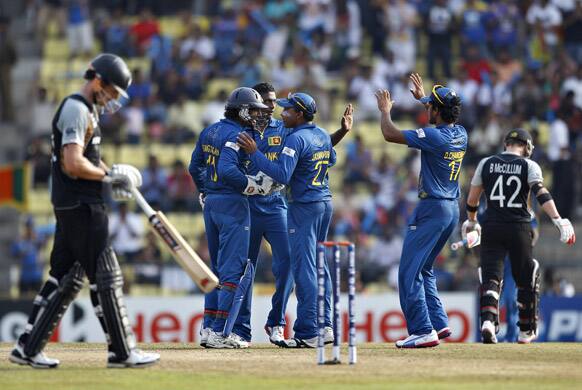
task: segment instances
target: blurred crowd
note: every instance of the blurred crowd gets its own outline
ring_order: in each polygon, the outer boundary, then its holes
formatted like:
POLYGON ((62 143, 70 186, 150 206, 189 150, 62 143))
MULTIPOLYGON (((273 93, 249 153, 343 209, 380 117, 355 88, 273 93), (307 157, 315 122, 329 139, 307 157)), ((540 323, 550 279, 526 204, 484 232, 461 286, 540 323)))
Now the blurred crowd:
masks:
MULTIPOLYGON (((319 123, 334 122, 342 105, 348 101, 356 103, 354 132, 344 142, 345 164, 329 174, 341 176, 341 188, 336 188, 332 236, 347 238, 358 243, 362 286, 378 281, 395 287, 394 271, 398 265, 404 226, 415 201, 419 158, 413 151, 400 160, 377 150, 382 146, 370 144, 357 124, 378 122, 379 116, 373 92, 380 87, 389 89, 395 101, 394 118, 413 127, 427 124, 426 114, 409 92, 409 73, 420 70, 428 83, 445 84, 458 92, 463 102, 461 122, 469 131, 470 149, 463 164, 463 181, 468 182, 478 161, 484 156, 500 151, 502 138, 509 129, 523 126, 533 134, 536 147, 533 157, 543 168, 561 216, 575 221, 580 204, 580 178, 582 119, 582 0, 258 0, 176 1, 118 0, 28 0, 26 15, 28 34, 39 39, 45 37, 48 20, 59 20, 57 33, 68 40, 71 57, 91 58, 98 47, 124 57, 146 59, 150 70, 136 69, 129 93, 131 99, 120 113, 102 120, 104 139, 119 144, 193 144, 198 134, 208 124, 220 119, 229 88, 208 88, 213 82, 235 79, 233 86, 251 86, 261 81, 271 81, 281 97, 288 91, 306 90, 317 99, 319 123), (179 31, 165 34, 160 20, 169 17, 176 19, 179 31)), ((162 168, 153 154, 143 168, 145 197, 154 205, 166 211, 199 212, 196 190, 184 167, 189 162, 177 160, 171 166, 162 168)), ((34 140, 28 144, 28 158, 37 165, 35 180, 41 185, 47 181, 48 147, 42 140, 50 130, 45 119, 58 103, 47 98, 47 85, 39 87, 30 118, 34 140)), ((459 254, 453 265, 442 260, 444 289, 472 288, 476 281, 476 258, 470 254, 459 254)), ((116 231, 115 239, 127 246, 128 262, 156 252, 150 238, 140 240, 139 257, 131 243, 132 233, 146 235, 143 226, 116 231)), ((0 69, 8 68, 9 59, 1 52, 0 69)), ((0 28, 0 50, 8 39, 0 28)))

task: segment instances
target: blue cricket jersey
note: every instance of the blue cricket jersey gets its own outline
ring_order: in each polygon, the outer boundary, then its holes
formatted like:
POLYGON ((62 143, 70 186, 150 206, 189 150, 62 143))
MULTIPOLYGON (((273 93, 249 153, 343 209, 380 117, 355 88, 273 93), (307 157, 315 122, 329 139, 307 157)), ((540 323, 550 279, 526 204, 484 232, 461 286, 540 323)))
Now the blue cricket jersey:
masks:
MULTIPOLYGON (((285 142, 288 131, 284 126, 282 120, 271 119, 269 125, 261 132, 253 130, 247 130, 247 132, 255 141, 259 150, 266 156, 268 160, 273 161, 277 160, 285 142)), ((266 214, 279 213, 281 208, 286 208, 285 200, 280 191, 278 191, 269 195, 263 196, 258 195, 249 197, 249 205, 252 212, 257 212, 261 214, 266 214)), ((247 171, 249 175, 256 175, 260 169, 249 160, 248 162, 247 171)))
POLYGON ((189 171, 200 192, 206 195, 211 194, 242 194, 247 185, 247 179, 245 175, 245 161, 249 158, 237 145, 237 136, 244 129, 237 123, 228 119, 223 119, 206 128, 202 131, 192 154, 189 171))
POLYGON ((466 152, 468 137, 465 128, 457 124, 451 126, 445 125, 402 131, 409 147, 421 150, 421 167, 418 192, 419 198, 450 199, 458 199, 460 194, 458 179, 463 159, 466 152))
POLYGON ((277 160, 272 162, 262 153, 258 151, 250 156, 251 162, 260 170, 271 177, 277 182, 289 186, 288 201, 293 202, 307 203, 332 199, 328 181, 328 168, 334 165, 336 161, 336 153, 332 146, 329 134, 324 130, 311 123, 307 123, 290 130, 277 160))

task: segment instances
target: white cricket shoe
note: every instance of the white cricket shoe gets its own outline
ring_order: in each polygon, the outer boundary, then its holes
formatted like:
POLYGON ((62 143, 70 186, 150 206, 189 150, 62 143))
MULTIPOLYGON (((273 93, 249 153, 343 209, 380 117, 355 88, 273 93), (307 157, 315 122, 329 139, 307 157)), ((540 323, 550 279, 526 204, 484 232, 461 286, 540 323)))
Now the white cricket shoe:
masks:
POLYGON ((495 331, 496 327, 495 326, 491 321, 488 320, 483 322, 481 329, 482 340, 484 344, 495 344, 498 342, 495 331))
POLYGON ((243 338, 237 334, 233 333, 231 333, 225 340, 226 344, 227 343, 233 344, 235 349, 244 349, 249 348, 250 344, 250 343, 243 338))
POLYGON ((273 344, 277 345, 278 346, 284 346, 282 345, 285 341, 284 334, 284 326, 275 326, 271 327, 266 325, 264 329, 269 337, 269 341, 273 344))
POLYGON ((53 359, 46 356, 42 351, 33 357, 26 356, 23 350, 23 346, 17 342, 14 348, 11 352, 9 356, 9 360, 13 363, 21 365, 28 365, 34 368, 39 369, 45 369, 56 368, 61 362, 57 359, 53 359))
POLYGON ((419 348, 434 347, 439 345, 439 340, 437 332, 433 329, 429 334, 417 335, 411 335, 405 339, 396 341, 395 345, 398 348, 419 348))
POLYGON ((532 330, 528 331, 521 331, 519 332, 518 341, 519 344, 528 344, 535 340, 537 337, 537 332, 532 330))
POLYGON ((334 342, 334 337, 333 328, 328 326, 327 325, 324 329, 324 344, 330 344, 334 342))
POLYGON ((207 348, 207 343, 209 335, 211 331, 211 329, 210 328, 206 328, 202 327, 200 331, 200 346, 207 348))
POLYGON ((207 339, 206 348, 217 349, 231 349, 235 348, 232 344, 228 343, 226 343, 225 339, 222 335, 222 333, 218 333, 213 331, 214 330, 209 330, 208 338, 207 339))
POLYGON ((284 340, 281 346, 285 348, 316 348, 318 345, 318 338, 317 336, 312 338, 306 339, 292 338, 290 339, 284 340))
POLYGON ((437 332, 439 340, 447 338, 451 336, 452 334, 452 332, 450 328, 448 327, 444 327, 446 328, 443 328, 438 331, 437 332))
POLYGON ((128 358, 124 360, 119 359, 114 352, 109 352, 107 368, 137 368, 146 367, 152 365, 156 363, 160 360, 160 354, 151 352, 145 352, 138 349, 132 349, 128 358))

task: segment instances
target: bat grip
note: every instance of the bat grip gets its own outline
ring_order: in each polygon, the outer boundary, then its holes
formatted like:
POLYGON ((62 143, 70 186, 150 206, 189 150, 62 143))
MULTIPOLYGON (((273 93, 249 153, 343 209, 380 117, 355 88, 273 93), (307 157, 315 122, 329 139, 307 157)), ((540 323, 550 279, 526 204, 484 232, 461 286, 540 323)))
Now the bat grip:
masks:
POLYGON ((132 186, 131 191, 137 203, 147 216, 148 218, 155 214, 156 214, 156 212, 149 204, 145 199, 138 189, 134 186, 132 186))

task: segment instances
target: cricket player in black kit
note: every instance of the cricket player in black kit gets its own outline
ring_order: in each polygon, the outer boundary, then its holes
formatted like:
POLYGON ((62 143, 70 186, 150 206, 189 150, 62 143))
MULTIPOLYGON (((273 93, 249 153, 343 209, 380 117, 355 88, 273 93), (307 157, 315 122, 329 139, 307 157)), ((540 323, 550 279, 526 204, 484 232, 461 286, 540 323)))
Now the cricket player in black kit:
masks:
POLYGON ((49 277, 34 300, 33 308, 24 332, 19 338, 9 357, 11 362, 36 368, 56 368, 60 361, 48 357, 42 352, 60 319, 83 286, 83 278, 86 273, 90 283, 90 295, 96 314, 105 333, 108 344, 108 367, 143 367, 159 361, 159 354, 143 352, 137 349, 135 339, 128 319, 122 291, 123 281, 122 273, 114 252, 108 243, 108 216, 102 195, 103 183, 111 182, 114 199, 125 200, 131 198, 131 186, 141 186, 141 175, 136 168, 123 164, 113 165, 110 171, 101 159, 99 147, 101 138, 98 122, 99 114, 116 112, 121 106, 120 96, 127 97, 126 90, 131 82, 131 74, 123 59, 111 54, 101 54, 92 61, 84 76, 86 82, 79 93, 66 97, 58 108, 52 123, 52 187, 51 198, 56 218, 56 230, 53 248, 51 253, 49 277))
POLYGON ((481 160, 472 179, 466 207, 468 218, 462 225, 462 234, 464 239, 469 231, 476 230, 482 234, 481 241, 480 296, 481 332, 484 343, 497 343, 499 298, 502 289, 505 257, 509 255, 513 277, 516 283, 518 291, 517 297, 519 314, 519 343, 529 343, 537 337, 537 325, 539 308, 540 270, 538 261, 533 259, 532 250, 533 232, 531 226, 531 214, 528 205, 530 192, 534 194, 542 208, 559 230, 561 241, 569 245, 575 243, 575 232, 569 220, 561 218, 550 193, 543 185, 542 171, 537 163, 529 159, 533 150, 532 136, 526 131, 521 129, 509 131, 504 141, 505 152, 481 160), (480 196, 483 190, 486 194, 487 208, 482 219, 482 229, 476 219, 480 196))

